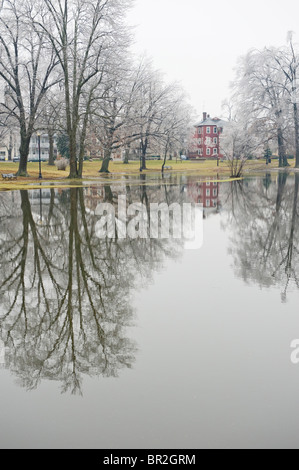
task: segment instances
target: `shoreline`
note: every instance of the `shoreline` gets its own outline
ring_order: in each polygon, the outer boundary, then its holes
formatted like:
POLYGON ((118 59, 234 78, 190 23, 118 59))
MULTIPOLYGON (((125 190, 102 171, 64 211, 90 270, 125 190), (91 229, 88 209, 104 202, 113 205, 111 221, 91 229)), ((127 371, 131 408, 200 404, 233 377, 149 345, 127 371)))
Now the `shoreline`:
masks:
MULTIPOLYGON (((68 171, 62 172, 53 167, 43 163, 42 168, 43 179, 38 179, 38 163, 28 163, 28 169, 29 177, 19 177, 15 180, 5 180, 0 178, 0 191, 25 190, 45 188, 59 188, 80 187, 92 184, 98 184, 108 182, 112 182, 125 177, 134 177, 144 175, 154 178, 167 180, 170 175, 174 176, 183 174, 197 176, 200 178, 216 178, 218 181, 242 179, 252 175, 263 173, 275 173, 282 172, 295 173, 299 172, 299 168, 294 168, 293 161, 291 166, 285 168, 281 168, 274 166, 276 162, 270 166, 263 162, 253 161, 248 161, 244 169, 242 176, 238 178, 232 178, 230 175, 230 170, 227 164, 223 162, 217 167, 214 161, 197 162, 193 161, 167 161, 167 167, 164 171, 164 177, 162 176, 161 167, 161 162, 148 160, 147 163, 148 168, 140 173, 139 162, 133 161, 128 164, 124 164, 121 162, 111 162, 110 173, 99 173, 101 162, 86 162, 84 168, 82 179, 68 179, 68 171)), ((0 174, 11 173, 15 173, 18 167, 15 163, 7 162, 0 162, 0 174)))

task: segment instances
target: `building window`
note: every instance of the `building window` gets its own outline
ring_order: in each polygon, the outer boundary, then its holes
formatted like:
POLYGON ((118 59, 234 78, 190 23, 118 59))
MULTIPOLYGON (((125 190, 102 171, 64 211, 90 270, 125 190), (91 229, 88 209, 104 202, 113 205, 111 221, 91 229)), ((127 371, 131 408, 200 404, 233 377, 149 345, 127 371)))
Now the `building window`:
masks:
POLYGON ((213 154, 216 155, 217 155, 217 148, 214 148, 213 150, 213 154))
POLYGON ((217 144, 217 137, 214 137, 213 139, 213 143, 216 144, 217 144))
POLYGON ((209 155, 210 155, 210 148, 207 148, 206 150, 206 154, 209 155))
POLYGON ((207 181, 206 184, 206 186, 210 186, 210 181, 207 181))
POLYGON ((213 189, 213 196, 217 196, 217 189, 213 189))
POLYGON ((210 207, 210 199, 207 199, 206 202, 206 207, 210 207))
POLYGON ((201 128, 198 128, 198 135, 202 134, 201 133, 201 128))
POLYGON ((211 138, 210 137, 206 137, 206 145, 210 145, 211 143, 211 138))
POLYGON ((206 127, 206 133, 209 134, 210 134, 210 127, 206 127))
POLYGON ((200 148, 198 151, 198 152, 199 157, 202 153, 202 150, 200 148))
POLYGON ((210 196, 210 189, 206 189, 206 196, 210 196))
POLYGON ((213 182, 213 185, 216 186, 217 186, 218 183, 217 182, 213 182))
POLYGON ((214 134, 217 134, 217 127, 214 127, 214 134))
POLYGON ((212 200, 213 207, 217 207, 217 203, 216 200, 212 200))
POLYGON ((201 143, 202 139, 200 138, 198 138, 198 144, 201 145, 201 143))

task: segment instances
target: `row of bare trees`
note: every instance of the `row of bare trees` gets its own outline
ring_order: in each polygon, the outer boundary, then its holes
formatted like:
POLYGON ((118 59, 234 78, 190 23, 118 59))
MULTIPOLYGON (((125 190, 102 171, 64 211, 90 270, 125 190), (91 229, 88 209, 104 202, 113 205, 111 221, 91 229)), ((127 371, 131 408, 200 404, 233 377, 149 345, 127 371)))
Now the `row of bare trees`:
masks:
POLYGON ((136 141, 142 150, 143 168, 147 149, 156 145, 167 153, 181 148, 188 130, 190 111, 183 92, 177 84, 165 84, 161 76, 152 66, 149 60, 133 58, 130 52, 131 37, 130 30, 125 21, 127 11, 130 6, 131 0, 5 0, 1 3, 0 22, 0 127, 13 127, 20 130, 20 154, 19 175, 26 175, 30 140, 37 129, 45 129, 50 135, 61 132, 67 135, 70 153, 70 178, 82 177, 87 135, 93 134, 101 144, 104 155, 101 171, 107 173, 112 152, 118 148, 128 149, 136 141))
POLYGON ((299 61, 299 47, 294 43, 292 33, 288 33, 287 44, 282 47, 266 47, 261 50, 252 49, 244 56, 240 58, 236 68, 236 77, 232 85, 232 95, 230 103, 225 103, 225 107, 229 112, 229 122, 222 140, 222 150, 232 167, 232 175, 237 176, 241 174, 245 161, 252 156, 260 156, 268 149, 278 154, 280 167, 288 166, 288 155, 294 155, 296 168, 299 168, 299 145, 298 88, 297 80, 299 61))

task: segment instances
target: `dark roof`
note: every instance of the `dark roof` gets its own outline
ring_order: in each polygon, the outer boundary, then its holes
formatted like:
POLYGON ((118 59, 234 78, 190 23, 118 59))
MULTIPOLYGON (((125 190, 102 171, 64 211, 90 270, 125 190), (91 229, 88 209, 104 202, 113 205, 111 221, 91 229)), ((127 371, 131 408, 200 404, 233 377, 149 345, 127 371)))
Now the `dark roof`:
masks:
POLYGON ((208 117, 208 118, 200 122, 195 124, 194 127, 208 126, 212 126, 223 127, 226 123, 226 121, 224 121, 218 118, 217 117, 213 118, 208 117))

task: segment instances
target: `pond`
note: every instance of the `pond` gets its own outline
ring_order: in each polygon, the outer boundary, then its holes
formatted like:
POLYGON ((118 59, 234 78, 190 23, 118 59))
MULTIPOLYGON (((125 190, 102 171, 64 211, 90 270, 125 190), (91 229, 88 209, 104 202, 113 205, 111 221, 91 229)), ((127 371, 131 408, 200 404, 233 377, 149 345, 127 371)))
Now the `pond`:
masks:
MULTIPOLYGON (((204 180, 192 175, 176 175, 163 179, 123 177, 77 188, 59 188, 44 186, 39 190, 0 193, 0 376, 1 391, 0 412, 0 448, 127 449, 289 448, 298 448, 299 420, 299 354, 296 349, 299 345, 299 260, 298 199, 299 177, 279 172, 236 181, 204 180), (107 210, 112 206, 119 215, 119 200, 128 206, 148 208, 156 204, 201 205, 203 243, 190 247, 183 237, 149 237, 120 236, 121 231, 115 230, 112 236, 100 236, 100 222, 104 216, 108 225, 107 210)), ((120 217, 112 219, 119 228, 120 217)))

